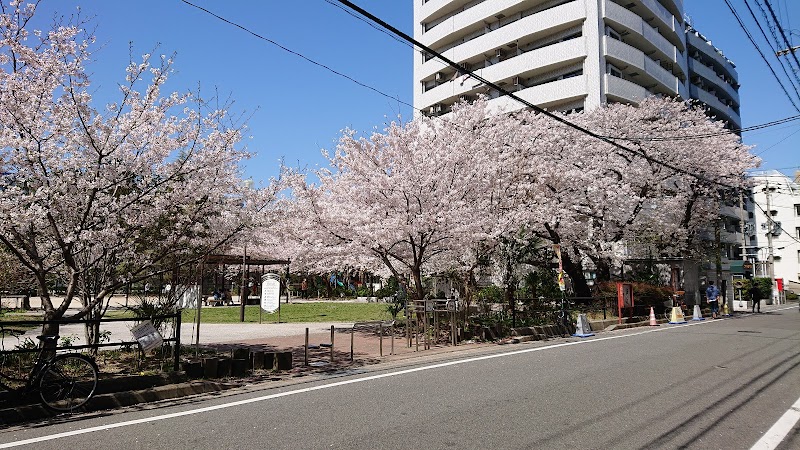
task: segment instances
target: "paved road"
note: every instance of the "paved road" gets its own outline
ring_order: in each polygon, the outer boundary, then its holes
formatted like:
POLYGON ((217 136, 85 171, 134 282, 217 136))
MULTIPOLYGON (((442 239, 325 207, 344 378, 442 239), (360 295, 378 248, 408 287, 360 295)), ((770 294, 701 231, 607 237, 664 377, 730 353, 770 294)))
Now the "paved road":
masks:
MULTIPOLYGON (((74 417, 62 422, 0 431, 0 444, 28 440, 30 448, 109 448, 304 448, 374 449, 443 448, 551 449, 572 448, 669 448, 736 449, 753 447, 800 398, 800 317, 796 305, 790 309, 771 308, 769 313, 675 326, 617 331, 584 340, 557 340, 492 348, 446 360, 421 359, 403 366, 373 368, 364 373, 294 385, 254 387, 240 393, 106 415, 74 417)), ((800 448, 800 426, 789 420, 785 439, 779 433, 770 442, 786 449, 800 448)))

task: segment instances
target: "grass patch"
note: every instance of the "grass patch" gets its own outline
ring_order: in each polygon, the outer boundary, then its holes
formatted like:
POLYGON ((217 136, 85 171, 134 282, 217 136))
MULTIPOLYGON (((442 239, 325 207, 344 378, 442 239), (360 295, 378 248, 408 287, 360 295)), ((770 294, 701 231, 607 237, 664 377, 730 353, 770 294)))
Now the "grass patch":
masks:
MULTIPOLYGON (((317 302, 311 303, 281 304, 280 317, 280 323, 327 322, 359 322, 385 320, 391 320, 391 316, 386 309, 387 304, 377 303, 359 303, 317 302)), ((240 306, 231 307, 203 307, 201 314, 201 323, 238 323, 240 318, 240 306)), ((250 305, 245 308, 245 322, 258 323, 259 319, 259 305, 250 305)), ((183 310, 182 321, 192 323, 195 319, 196 309, 183 310)), ((262 313, 262 323, 278 323, 278 312, 272 314, 262 313)))

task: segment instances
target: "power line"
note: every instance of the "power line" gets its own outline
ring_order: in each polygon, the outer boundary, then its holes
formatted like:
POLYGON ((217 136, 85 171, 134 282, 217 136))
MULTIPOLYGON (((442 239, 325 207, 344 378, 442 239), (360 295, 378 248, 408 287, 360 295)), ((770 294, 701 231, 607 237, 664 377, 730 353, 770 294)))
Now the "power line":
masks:
MULTIPOLYGON (((757 202, 753 201, 752 203, 761 211, 768 220, 768 222, 774 223, 775 222, 770 214, 757 202)), ((792 235, 792 234, 782 227, 781 228, 781 233, 785 234, 791 239, 800 244, 800 239, 792 235)), ((769 233, 773 230, 768 230, 769 233)))
MULTIPOLYGON (((368 89, 411 108, 423 114, 422 110, 396 96, 388 94, 373 86, 369 85, 302 54, 286 47, 239 24, 225 18, 207 9, 194 4, 187 0, 180 0, 186 4, 192 6, 228 24, 240 29, 257 38, 265 41, 279 48, 308 62, 324 69, 336 75, 344 78, 360 86, 368 89)), ((457 128, 485 137, 484 135, 472 128, 466 127, 441 117, 435 119, 443 121, 457 128)), ((345 8, 338 5, 334 5, 347 12, 351 15, 369 24, 366 20, 352 13, 345 8)), ((520 151, 524 151, 505 142, 497 141, 502 145, 520 151)), ((413 45, 407 43, 394 36, 392 37, 413 49, 413 45)), ((391 36, 386 30, 381 31, 391 36)), ((373 25, 373 28, 380 30, 380 29, 373 25)))
POLYGON ((323 68, 362 87, 373 91, 383 96, 396 101, 404 105, 414 108, 413 105, 402 100, 398 97, 384 92, 372 86, 362 82, 348 75, 310 58, 300 53, 290 49, 273 40, 255 32, 241 25, 231 21, 201 6, 194 4, 187 0, 181 0, 183 3, 196 8, 230 25, 240 29, 249 34, 257 38, 265 41, 312 64, 323 68))
MULTIPOLYGON (((779 48, 774 47, 767 36, 762 26, 751 7, 748 0, 744 0, 744 3, 765 40, 771 49, 773 54, 777 54, 779 48)), ((787 70, 783 60, 776 56, 781 68, 792 86, 799 100, 800 98, 800 93, 798 93, 797 85, 793 82, 789 72, 790 71, 794 72, 789 62, 789 71, 787 70)), ((759 0, 755 0, 755 1, 763 16, 771 32, 776 43, 778 43, 778 39, 773 27, 763 8, 759 0)), ((795 72, 794 77, 798 84, 800 84, 800 79, 795 72)))
MULTIPOLYGON (((697 174, 688 171, 617 143, 527 102, 484 79, 485 84, 493 87, 537 111, 555 120, 620 149, 640 157, 650 162, 708 183, 728 188, 734 187, 716 180, 697 174)), ((186 4, 196 8, 259 39, 263 40, 310 63, 323 68, 358 85, 373 91, 383 96, 396 101, 413 109, 422 112, 421 110, 395 96, 386 93, 378 89, 282 45, 277 42, 223 17, 207 9, 192 3, 187 0, 180 0, 186 4)), ((463 73, 467 73, 480 81, 484 80, 477 75, 456 65, 434 51, 419 43, 390 25, 364 11, 364 15, 407 41, 419 46, 425 50, 437 55, 447 63, 463 73)), ((475 131, 439 117, 439 119, 465 130, 475 131)), ((520 150, 504 142, 500 142, 502 145, 520 150)), ((356 10, 361 9, 356 6, 356 10)))
POLYGON ((769 147, 765 148, 767 149, 762 150, 754 156, 758 156, 775 147, 788 139, 792 136, 800 132, 800 128, 791 133, 786 136, 769 147))
MULTIPOLYGON (((610 139, 634 141, 654 141, 677 140, 699 139, 724 135, 731 133, 742 133, 778 125, 800 119, 800 115, 797 115, 774 121, 748 127, 728 130, 717 133, 712 133, 693 135, 650 137, 621 137, 603 136, 610 139)), ((352 17, 365 23, 374 29, 411 48, 419 54, 424 54, 423 51, 416 49, 414 45, 399 38, 385 29, 377 26, 373 23, 332 0, 323 0, 327 3, 343 11, 352 17)), ((423 112, 420 108, 412 108, 418 111, 423 112)))
POLYGON ((800 115, 796 115, 765 123, 738 129, 727 130, 718 132, 692 135, 651 136, 627 137, 619 137, 605 136, 611 139, 633 141, 660 141, 683 140, 701 139, 711 137, 726 135, 730 133, 743 133, 767 128, 798 120, 800 120, 800 115))
POLYGON ((785 32, 774 11, 769 1, 770 0, 763 0, 772 17, 775 22, 776 26, 789 50, 789 52, 800 70, 800 61, 797 56, 795 52, 792 50, 792 46, 790 41, 787 37, 785 32))
POLYGON ((692 173, 684 169, 649 156, 641 151, 637 151, 596 133, 548 111, 523 99, 511 92, 468 69, 462 67, 443 55, 418 41, 412 37, 348 0, 336 0, 341 3, 408 42, 423 50, 425 54, 430 54, 442 61, 462 75, 467 75, 491 88, 537 112, 546 116, 560 123, 626 152, 642 158, 652 163, 668 168, 673 171, 687 175, 706 182, 728 188, 734 187, 698 174, 692 173))
POLYGON ((746 27, 733 6, 729 0, 724 0, 726 4, 744 32, 763 60, 767 65, 770 71, 784 92, 787 98, 795 109, 800 113, 800 108, 799 108, 778 76, 762 51, 746 27))

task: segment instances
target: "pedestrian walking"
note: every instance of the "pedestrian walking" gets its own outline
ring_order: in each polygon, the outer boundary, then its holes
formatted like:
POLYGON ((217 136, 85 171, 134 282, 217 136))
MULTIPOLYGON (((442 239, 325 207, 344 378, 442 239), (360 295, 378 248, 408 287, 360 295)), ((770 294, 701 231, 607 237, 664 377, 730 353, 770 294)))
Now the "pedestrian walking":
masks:
POLYGON ((752 307, 752 312, 755 313, 757 308, 760 314, 760 291, 756 286, 752 286, 749 291, 751 299, 752 307))
POLYGON ((718 318, 719 312, 719 306, 718 302, 720 293, 718 288, 714 285, 714 281, 709 281, 708 286, 706 290, 706 294, 707 300, 711 309, 712 319, 718 318))

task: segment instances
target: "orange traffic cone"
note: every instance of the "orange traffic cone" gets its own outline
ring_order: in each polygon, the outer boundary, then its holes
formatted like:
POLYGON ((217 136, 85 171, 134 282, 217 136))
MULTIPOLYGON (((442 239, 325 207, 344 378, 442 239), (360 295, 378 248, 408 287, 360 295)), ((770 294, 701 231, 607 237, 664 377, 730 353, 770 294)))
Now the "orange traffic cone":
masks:
POLYGON ((651 305, 649 320, 650 318, 649 325, 652 326, 657 326, 659 325, 656 320, 656 318, 653 307, 651 305))

